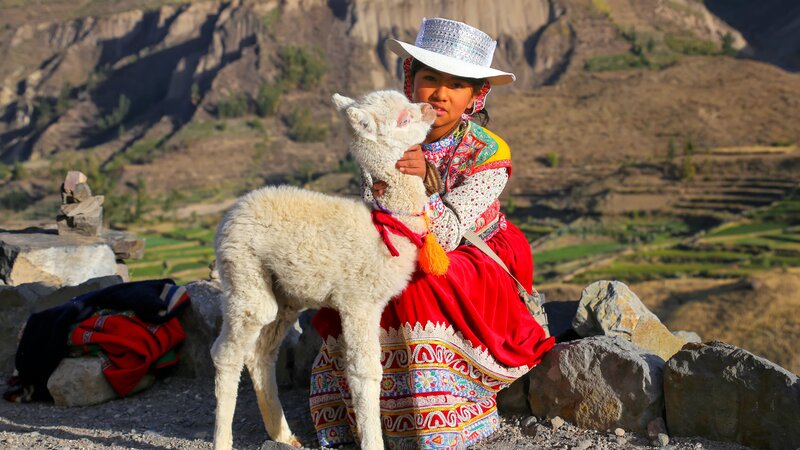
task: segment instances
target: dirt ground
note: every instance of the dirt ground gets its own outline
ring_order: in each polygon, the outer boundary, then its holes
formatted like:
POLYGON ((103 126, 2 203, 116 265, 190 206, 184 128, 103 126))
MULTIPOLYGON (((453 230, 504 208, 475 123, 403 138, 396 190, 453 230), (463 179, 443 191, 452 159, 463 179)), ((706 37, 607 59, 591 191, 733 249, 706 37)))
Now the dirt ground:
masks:
MULTIPOLYGON (((151 389, 130 397, 88 407, 64 408, 49 403, 15 404, 0 400, 0 448, 37 450, 98 449, 186 449, 212 449, 215 400, 211 380, 196 380, 172 377, 159 380, 151 389)), ((542 449, 638 449, 653 448, 649 439, 641 434, 627 433, 620 437, 611 432, 600 432, 580 429, 567 424, 554 431, 549 422, 532 423, 532 418, 515 416, 504 417, 501 430, 473 448, 482 450, 509 449, 529 450, 542 449)), ((234 444, 236 449, 249 450, 278 447, 265 445, 268 437, 263 427, 249 380, 244 377, 234 419, 234 444)), ((290 426, 307 448, 319 449, 308 410, 308 391, 300 389, 282 390, 281 397, 290 426)), ((672 438, 668 448, 685 450, 692 449, 746 450, 747 447, 692 438, 672 438)))

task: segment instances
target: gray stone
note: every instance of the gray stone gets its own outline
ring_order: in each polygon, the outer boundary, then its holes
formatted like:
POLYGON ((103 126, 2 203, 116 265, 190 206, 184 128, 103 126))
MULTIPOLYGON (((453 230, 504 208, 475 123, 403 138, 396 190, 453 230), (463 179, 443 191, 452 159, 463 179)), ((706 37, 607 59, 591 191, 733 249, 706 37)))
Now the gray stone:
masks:
POLYGON ((556 416, 552 418, 551 417, 550 423, 553 430, 557 430, 565 424, 565 422, 561 417, 557 416, 556 416))
POLYGON ((654 445, 660 447, 666 447, 669 443, 670 441, 668 435, 661 432, 653 442, 654 445))
MULTIPOLYGON (((57 406, 87 406, 102 403, 117 397, 116 393, 106 379, 102 371, 103 362, 100 358, 92 357, 83 357, 79 358, 64 358, 48 380, 47 387, 57 406)), ((155 377, 151 374, 147 374, 138 384, 132 393, 136 393, 149 387, 154 383, 155 377)))
POLYGON ((685 342, 681 339, 674 336, 625 284, 617 281, 599 281, 589 285, 583 290, 576 315, 571 325, 580 336, 618 336, 667 360, 680 349, 685 342))
POLYGON ((199 280, 187 284, 185 287, 190 296, 192 307, 198 314, 204 325, 209 329, 211 334, 217 336, 221 328, 222 322, 221 306, 222 302, 222 291, 218 282, 213 282, 205 280, 199 280))
POLYGON ((287 444, 277 442, 269 440, 261 444, 260 450, 295 450, 295 448, 287 444))
POLYGON ((497 397, 497 406, 500 414, 507 415, 517 414, 522 415, 530 415, 531 411, 528 402, 528 377, 524 376, 516 380, 508 387, 498 392, 497 397))
POLYGON ((538 416, 560 416, 580 427, 604 431, 618 427, 634 431, 644 431, 649 421, 661 416, 663 408, 662 375, 664 361, 619 337, 598 336, 559 344, 547 353, 539 365, 529 372, 529 401, 532 413, 538 416))
POLYGON ((86 175, 79 171, 68 171, 63 184, 62 185, 62 191, 70 194, 74 192, 78 184, 85 183, 88 181, 86 175))
POLYGON ((679 331, 673 331, 672 334, 677 337, 688 343, 701 343, 702 341, 701 337, 695 332, 691 331, 677 330, 679 331))
POLYGON ((730 441, 756 448, 783 449, 795 449, 800 447, 800 383, 797 375, 767 360, 735 346, 716 341, 704 344, 688 344, 667 363, 664 373, 664 385, 666 409, 666 421, 673 436, 699 436, 713 440, 730 441))
POLYGON ((143 257, 145 248, 145 240, 134 235, 126 232, 114 230, 106 230, 102 232, 101 236, 112 249, 117 259, 127 260, 132 259, 140 259, 143 257))
POLYGON ((76 202, 83 202, 88 200, 92 197, 92 193, 90 187, 85 183, 78 183, 72 193, 72 200, 76 202))
POLYGON ((110 276, 90 280, 77 286, 68 286, 58 289, 53 286, 41 283, 30 283, 17 286, 6 286, 0 287, 0 337, 5 335, 6 339, 0 340, 0 374, 9 374, 13 371, 18 342, 23 327, 30 315, 62 304, 76 296, 122 282, 118 276, 110 276))
POLYGON ((593 441, 589 439, 585 439, 580 441, 579 441, 577 445, 572 448, 575 450, 586 450, 593 446, 593 441))
MULTIPOLYGON (((103 215, 103 208, 97 208, 97 209, 73 216, 63 214, 56 216, 58 231, 59 235, 69 235, 74 234, 92 237, 100 235, 103 229, 102 223, 103 215)), ((77 206, 82 204, 73 204, 77 206)))
POLYGON ((58 286, 79 284, 92 278, 113 275, 117 273, 114 254, 110 247, 101 239, 74 235, 60 235, 43 232, 17 232, 13 233, 3 232, 0 236, 0 278, 8 285, 17 285, 25 283, 40 282, 58 286))
POLYGON ((657 417, 648 423, 647 428, 647 434, 650 439, 656 439, 659 434, 666 434, 667 432, 666 425, 662 417, 657 417))
POLYGON ((117 275, 125 282, 129 282, 130 280, 130 275, 128 266, 122 263, 117 263, 117 275))
POLYGON ((93 216, 96 215, 96 211, 101 210, 101 207, 104 202, 104 196, 93 196, 85 201, 78 203, 63 204, 60 209, 63 215, 71 218, 82 215, 89 215, 93 216))
POLYGON ((206 281, 189 282, 185 287, 190 297, 189 306, 185 308, 179 313, 178 318, 187 336, 181 348, 181 362, 177 365, 176 376, 202 378, 213 378, 215 371, 210 355, 210 349, 220 330, 222 321, 221 310, 222 292, 217 284, 206 281))

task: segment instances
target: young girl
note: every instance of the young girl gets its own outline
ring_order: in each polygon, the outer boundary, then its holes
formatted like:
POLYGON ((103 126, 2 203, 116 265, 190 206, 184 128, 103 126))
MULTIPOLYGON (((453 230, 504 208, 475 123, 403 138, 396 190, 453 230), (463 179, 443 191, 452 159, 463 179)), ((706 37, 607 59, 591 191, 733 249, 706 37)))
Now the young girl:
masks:
MULTIPOLYGON (((424 177, 430 196, 431 230, 447 252, 451 263, 445 276, 432 276, 418 270, 407 288, 385 308, 381 321, 381 336, 383 375, 381 386, 381 419, 386 443, 390 449, 439 448, 467 448, 499 428, 495 394, 531 369, 554 344, 527 311, 510 276, 482 251, 462 241, 464 230, 473 229, 503 261, 530 292, 534 268, 529 244, 519 229, 504 219, 498 198, 511 174, 510 150, 504 141, 475 121, 489 119, 483 107, 491 86, 513 83, 515 75, 490 68, 496 42, 481 31, 466 24, 445 19, 424 19, 414 45, 391 39, 388 47, 404 59, 406 95, 414 102, 427 102, 435 108, 438 115, 424 144, 411 148, 396 166, 401 172, 424 177)), ((324 308, 312 320, 325 341, 313 365, 310 400, 312 416, 321 446, 335 446, 354 441, 354 413, 341 359, 340 323, 337 312, 324 308)), ((364 173, 364 199, 380 198, 386 185, 364 173)))

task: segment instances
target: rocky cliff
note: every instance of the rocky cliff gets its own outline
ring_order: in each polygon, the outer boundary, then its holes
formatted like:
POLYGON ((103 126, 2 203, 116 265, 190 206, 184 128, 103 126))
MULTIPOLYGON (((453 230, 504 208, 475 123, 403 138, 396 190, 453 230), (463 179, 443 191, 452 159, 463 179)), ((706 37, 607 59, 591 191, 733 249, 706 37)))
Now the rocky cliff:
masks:
MULTIPOLYGON (((104 4, 95 15, 71 9, 59 0, 48 7, 71 19, 50 16, 33 4, 26 12, 29 21, 5 22, 0 38, 0 159, 4 163, 39 160, 45 163, 93 158, 106 168, 121 154, 119 179, 132 183, 141 176, 151 185, 182 189, 219 184, 246 177, 255 168, 267 180, 335 169, 343 157, 344 138, 327 99, 333 91, 362 92, 373 88, 399 87, 400 61, 384 47, 388 37, 412 40, 422 17, 445 16, 470 22, 498 38, 495 66, 517 73, 518 83, 491 96, 506 105, 503 97, 526 100, 514 109, 512 126, 500 130, 511 143, 523 140, 528 128, 517 126, 537 121, 536 92, 540 86, 554 86, 556 96, 576 104, 596 100, 601 110, 586 110, 588 123, 573 123, 575 108, 546 111, 558 129, 598 129, 582 135, 590 142, 606 143, 625 154, 652 145, 623 123, 610 141, 605 126, 597 128, 597 119, 623 103, 612 92, 631 87, 629 74, 656 74, 669 67, 677 81, 657 86, 665 100, 692 83, 694 70, 681 61, 716 57, 725 38, 729 53, 751 45, 744 34, 715 15, 715 9, 692 0, 510 0, 502 2, 457 1, 319 0, 279 0, 216 2, 149 2, 126 0, 118 11, 104 4), (223 129, 221 104, 239 98, 252 114, 261 89, 286 70, 285 48, 295 48, 320 57, 326 68, 323 81, 315 86, 286 88, 274 114, 257 125, 270 132, 255 136, 223 129), (310 118, 328 127, 327 143, 298 142, 291 132, 292 115, 299 109, 309 110, 310 118), (266 152, 268 162, 254 168, 254 157, 266 152), (203 140, 185 137, 216 126, 220 132, 203 131, 203 140), (184 169, 180 175, 159 169, 169 165, 184 169), (269 149, 283 148, 282 156, 269 149)), ((714 127, 708 145, 722 145, 717 136, 740 136, 739 117, 752 121, 746 144, 797 140, 796 131, 752 109, 733 109, 734 120, 714 127)), ((782 87, 797 80, 783 71, 754 69, 743 60, 725 64, 746 67, 764 89, 758 103, 791 123, 792 105, 782 87)), ((556 133, 541 146, 578 160, 587 155, 617 155, 576 142, 569 145, 556 133)), ((684 113, 704 107, 691 98, 685 107, 659 108, 658 115, 676 126, 661 130, 654 136, 680 136, 684 113)), ((708 95, 747 103, 746 92, 732 91, 725 80, 737 74, 724 70, 708 95)), ((627 96, 624 108, 648 109, 652 88, 643 88, 627 96)), ((522 148, 519 161, 531 162, 541 156, 522 148)), ((10 7, 5 17, 22 17, 21 8, 10 7)), ((774 45, 757 41, 762 50, 774 45)), ((548 135, 549 130, 536 129, 539 136, 548 135)))

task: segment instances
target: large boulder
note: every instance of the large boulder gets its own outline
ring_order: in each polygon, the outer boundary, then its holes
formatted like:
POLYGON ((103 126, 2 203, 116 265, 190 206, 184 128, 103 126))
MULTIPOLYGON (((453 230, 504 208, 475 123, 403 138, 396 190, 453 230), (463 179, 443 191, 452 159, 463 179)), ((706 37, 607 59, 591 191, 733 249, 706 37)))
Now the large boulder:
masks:
POLYGON ((579 335, 584 337, 601 335, 621 337, 644 349, 656 354, 666 361, 682 347, 685 341, 673 335, 625 284, 617 281, 599 281, 589 285, 583 290, 572 326, 579 335))
MULTIPOLYGON (((81 357, 79 358, 64 358, 48 380, 47 387, 56 405, 69 407, 76 406, 87 406, 102 403, 118 397, 102 372, 103 360, 97 357, 81 357)), ((155 379, 154 375, 147 373, 133 390, 132 394, 148 388, 154 383, 155 379)))
POLYGON ((13 371, 19 336, 22 328, 30 315, 62 304, 77 296, 122 282, 121 278, 115 275, 106 277, 95 278, 76 286, 67 286, 59 288, 42 283, 28 283, 17 286, 0 286, 0 335, 7 338, 0 340, 0 373, 9 374, 13 371))
POLYGON ((767 360, 735 346, 716 341, 704 344, 688 344, 667 362, 664 372, 664 384, 667 426, 671 434, 679 436, 701 436, 709 439, 736 442, 750 447, 772 449, 800 449, 800 382, 798 376, 767 360))
POLYGON ((0 232, 0 279, 7 285, 40 282, 56 286, 77 285, 93 278, 117 274, 117 265, 114 252, 108 244, 101 238, 76 235, 60 235, 38 229, 36 232, 0 232))
POLYGON ((528 400, 533 414, 542 417, 560 417, 581 427, 599 430, 619 428, 635 431, 646 431, 648 423, 654 419, 662 416, 663 406, 662 378, 663 360, 619 337, 598 336, 559 344, 549 351, 538 366, 528 373, 529 383, 528 400))

